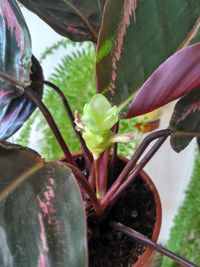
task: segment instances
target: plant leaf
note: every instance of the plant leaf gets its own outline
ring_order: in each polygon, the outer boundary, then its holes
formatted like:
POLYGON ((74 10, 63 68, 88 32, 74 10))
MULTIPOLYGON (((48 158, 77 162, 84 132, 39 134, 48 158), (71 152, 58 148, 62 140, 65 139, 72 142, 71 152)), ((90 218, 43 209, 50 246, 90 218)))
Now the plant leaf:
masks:
POLYGON ((100 27, 101 21, 101 13, 99 5, 98 0, 61 0, 19 0, 22 4, 36 14, 42 19, 46 22, 56 31, 60 34, 64 36, 69 38, 74 41, 83 41, 90 40, 96 42, 98 33, 100 27))
POLYGON ((179 51, 165 61, 150 77, 144 84, 138 92, 132 102, 128 113, 127 117, 131 117, 136 116, 147 113, 168 103, 188 93, 194 89, 200 86, 200 43, 187 47, 179 51))
MULTIPOLYGON (((23 83, 29 82, 30 78, 29 76, 30 72, 31 62, 31 42, 29 32, 22 14, 15 1, 15 0, 4 0, 0 2, 0 71, 4 73, 8 74, 20 82, 23 83)), ((1 101, 0 108, 1 108, 9 102, 11 98, 13 99, 23 94, 23 88, 16 87, 9 82, 2 79, 0 79, 0 97, 4 96, 4 101, 1 101)))
POLYGON ((182 134, 187 134, 187 132, 192 132, 198 134, 200 133, 200 89, 198 89, 194 91, 181 98, 177 103, 174 109, 170 123, 170 127, 175 133, 171 136, 170 140, 172 148, 177 152, 179 152, 186 148, 187 146, 194 137, 185 135, 182 134), (181 136, 180 134, 181 131, 181 136))
MULTIPOLYGON (((19 83, 23 85, 30 83, 30 79, 36 76, 41 76, 41 71, 37 66, 37 75, 35 73, 36 63, 34 58, 32 63, 31 60, 31 42, 29 32, 22 14, 19 8, 14 0, 0 1, 0 72, 11 77, 11 79, 15 79, 19 83), (33 64, 32 69, 35 74, 30 75, 31 63, 33 64)), ((26 96, 24 96, 24 88, 17 85, 11 81, 1 78, 0 79, 0 139, 5 139, 12 135, 16 131, 17 131, 28 118, 35 108, 35 105, 28 100, 26 96)), ((42 95, 42 89, 41 85, 38 85, 37 92, 40 98, 42 95)), ((32 80, 31 90, 36 90, 32 80)))
MULTIPOLYGON (((0 108, 1 106, 0 113, 0 139, 2 140, 6 139, 15 133, 24 123, 30 116, 36 107, 34 103, 24 94, 18 97, 13 98, 15 90, 9 95, 4 96, 0 94, 0 108), (6 106, 5 104, 6 101, 6 106)), ((42 98, 43 86, 42 82, 43 80, 43 74, 42 69, 39 63, 36 58, 32 55, 32 60, 31 73, 30 77, 31 81, 30 89, 41 99, 42 98)))
POLYGON ((4 255, 0 259, 0 266, 5 267, 27 267, 44 266, 49 267, 53 267, 57 266, 61 267, 72 266, 72 267, 87 266, 87 258, 86 227, 85 216, 83 208, 82 199, 75 179, 70 169, 62 163, 57 162, 45 163, 34 151, 2 142, 0 144, 0 169, 1 173, 0 184, 0 239, 3 244, 0 249, 0 255, 4 255))
POLYGON ((182 47, 194 37, 199 25, 198 21, 200 12, 200 2, 191 0, 178 0, 160 1, 150 0, 146 1, 140 0, 107 0, 105 5, 102 26, 99 35, 97 50, 96 66, 98 89, 98 93, 104 93, 113 104, 123 108, 131 101, 136 92, 144 82, 160 64, 177 50, 180 46, 182 47))

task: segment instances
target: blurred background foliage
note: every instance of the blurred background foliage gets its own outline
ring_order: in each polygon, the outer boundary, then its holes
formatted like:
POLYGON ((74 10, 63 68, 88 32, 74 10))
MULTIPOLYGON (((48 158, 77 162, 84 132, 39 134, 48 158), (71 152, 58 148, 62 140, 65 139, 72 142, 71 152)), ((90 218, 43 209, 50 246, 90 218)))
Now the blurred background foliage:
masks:
MULTIPOLYGON (((66 53, 62 58, 60 62, 54 69, 48 80, 56 84, 64 93, 68 101, 73 112, 73 113, 77 110, 81 115, 83 107, 95 93, 95 56, 93 43, 88 42, 84 43, 75 43, 65 39, 61 39, 60 41, 45 49, 41 56, 40 61, 42 66, 43 61, 56 54, 59 49, 63 49, 66 53), (70 53, 66 52, 70 48, 70 53)), ((37 146, 37 151, 48 160, 59 159, 63 154, 59 147, 59 146, 45 120, 39 110, 37 110, 25 124, 21 130, 15 142, 28 147, 32 138, 35 138, 34 134, 38 133, 39 138, 36 138, 37 146)), ((80 151, 80 147, 58 95, 49 87, 45 86, 43 101, 53 116, 67 144, 72 152, 80 151)), ((118 148, 120 154, 129 157, 132 155, 139 141, 142 137, 142 134, 138 132, 135 126, 138 120, 137 117, 129 120, 122 120, 120 123, 120 132, 126 132, 135 131, 136 135, 134 139, 127 144, 119 144, 118 148)))
MULTIPOLYGON (((185 198, 176 216, 174 221, 174 225, 171 230, 170 237, 168 242, 167 247, 175 253, 182 256, 186 258, 195 264, 200 265, 200 195, 199 197, 200 189, 200 154, 198 153, 196 157, 196 160, 192 176, 186 192, 185 194, 185 198)), ((161 267, 180 267, 178 264, 171 260, 166 257, 163 257, 161 267)))

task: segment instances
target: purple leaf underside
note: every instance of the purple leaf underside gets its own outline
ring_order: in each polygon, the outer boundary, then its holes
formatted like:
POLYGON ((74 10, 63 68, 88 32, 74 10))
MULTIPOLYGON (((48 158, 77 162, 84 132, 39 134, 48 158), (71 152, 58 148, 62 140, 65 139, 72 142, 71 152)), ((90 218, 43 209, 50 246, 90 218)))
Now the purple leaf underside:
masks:
MULTIPOLYGON (((1 106, 0 113, 0 140, 4 140, 8 138, 14 134, 25 122, 30 116, 36 108, 35 104, 24 94, 18 97, 13 98, 13 92, 6 94, 8 90, 0 90, 0 108, 1 106)), ((32 63, 30 79, 31 79, 31 84, 29 88, 31 90, 41 99, 42 98, 43 86, 42 82, 43 80, 43 76, 42 69, 39 63, 36 58, 32 55, 32 63)))
POLYGON ((179 51, 166 60, 150 77, 144 84, 138 92, 132 102, 127 116, 128 118, 133 117, 147 113, 168 103, 192 91, 200 86, 200 43, 190 46, 179 51))

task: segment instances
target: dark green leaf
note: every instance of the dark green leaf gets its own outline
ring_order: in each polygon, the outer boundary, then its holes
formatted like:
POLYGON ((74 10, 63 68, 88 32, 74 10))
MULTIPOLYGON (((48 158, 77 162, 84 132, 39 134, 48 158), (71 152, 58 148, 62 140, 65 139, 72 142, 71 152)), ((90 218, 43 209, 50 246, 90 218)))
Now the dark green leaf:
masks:
MULTIPOLYGON (((4 97, 4 95, 0 95, 0 107, 2 105, 0 112, 0 139, 2 140, 6 139, 15 133, 24 123, 30 116, 36 107, 34 103, 24 94, 16 98, 13 98, 13 95, 15 95, 15 90, 8 96, 4 97), (6 99, 6 106, 5 103, 5 97, 6 99)), ((42 69, 39 63, 36 58, 32 55, 32 60, 31 73, 30 77, 31 81, 30 89, 41 99, 42 98, 43 86, 42 82, 43 80, 43 74, 42 69)))
POLYGON ((90 40, 96 42, 98 33, 101 23, 101 13, 99 5, 98 0, 36 0, 19 0, 23 5, 35 13, 51 26, 52 28, 60 34, 69 38, 74 41, 83 41, 90 40))
POLYGON ((33 151, 1 141, 0 146, 0 170, 1 174, 0 183, 0 238, 1 242, 0 253, 0 266, 3 267, 45 267, 63 267, 70 266, 72 267, 87 266, 87 254, 85 214, 83 208, 82 199, 75 179, 70 169, 66 167, 63 163, 44 163, 40 156, 33 151))
POLYGON ((195 135, 196 132, 197 136, 200 132, 200 89, 196 89, 196 90, 188 94, 179 100, 176 105, 174 109, 172 117, 170 123, 170 128, 176 132, 171 136, 171 140, 170 138, 172 148, 177 152, 179 152, 186 148, 195 135), (188 137, 187 132, 194 133, 194 136, 189 136, 188 137))
POLYGON ((131 101, 136 91, 140 88, 143 83, 162 62, 176 51, 179 47, 187 44, 197 31, 199 26, 200 1, 190 0, 170 0, 166 1, 158 0, 150 0, 146 1, 142 0, 107 0, 105 6, 102 26, 99 37, 97 52, 97 74, 98 92, 103 92, 110 99, 113 104, 123 107, 131 101))

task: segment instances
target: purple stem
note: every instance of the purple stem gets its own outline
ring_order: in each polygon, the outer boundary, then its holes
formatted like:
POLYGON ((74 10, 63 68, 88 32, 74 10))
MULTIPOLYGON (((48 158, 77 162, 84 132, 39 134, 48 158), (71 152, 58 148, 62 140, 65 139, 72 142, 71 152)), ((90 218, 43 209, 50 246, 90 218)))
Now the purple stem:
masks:
MULTIPOLYGON (((159 138, 160 138, 161 141, 163 136, 164 140, 163 143, 167 137, 171 134, 171 130, 170 129, 166 129, 164 130, 160 130, 146 136, 138 148, 124 168, 121 173, 112 186, 107 193, 103 200, 105 203, 111 199, 113 195, 123 183, 127 178, 127 177, 130 172, 135 166, 137 162, 144 152, 145 150, 152 141, 159 138)), ((155 150, 154 154, 156 152, 155 150)))
POLYGON ((128 188, 129 185, 132 184, 140 172, 150 160, 153 156, 158 150, 167 138, 169 136, 163 136, 165 137, 160 137, 159 139, 152 147, 144 157, 133 169, 127 178, 124 182, 118 189, 113 195, 110 199, 108 203, 109 203, 109 207, 113 205, 127 188, 128 188))
POLYGON ((87 180, 80 170, 72 165, 68 163, 65 163, 72 171, 74 174, 77 180, 81 185, 90 198, 90 199, 93 204, 95 210, 98 213, 100 206, 100 204, 95 194, 87 180))
POLYGON ((164 255, 174 260, 180 264, 186 267, 199 267, 198 265, 194 264, 187 260, 182 257, 179 256, 165 248, 161 246, 147 237, 140 233, 136 231, 131 228, 125 226, 120 223, 113 223, 113 228, 123 233, 133 239, 138 241, 144 245, 150 247, 164 255))
POLYGON ((14 77, 13 77, 8 74, 1 71, 0 72, 0 77, 4 80, 9 81, 11 83, 24 88, 24 87, 28 86, 26 84, 20 81, 14 77))
POLYGON ((88 180, 90 185, 92 189, 95 189, 95 171, 94 162, 93 160, 93 164, 92 164, 89 176, 88 180))
MULTIPOLYGON (((111 158, 110 167, 111 169, 115 170, 115 166, 117 161, 117 157, 118 143, 116 143, 118 142, 114 143, 113 148, 113 153, 111 158)), ((113 130, 114 134, 117 134, 119 130, 119 120, 115 125, 113 130)))
POLYGON ((25 90, 26 95, 30 98, 30 99, 40 110, 44 116, 53 133, 61 148, 66 158, 66 161, 75 166, 77 166, 77 165, 72 156, 61 134, 51 114, 47 108, 41 100, 27 87, 25 90))
POLYGON ((47 85, 53 89, 60 97, 63 103, 63 105, 67 114, 73 129, 77 137, 82 148, 83 153, 83 157, 84 157, 86 163, 89 170, 91 169, 92 156, 88 149, 82 136, 80 132, 76 130, 76 126, 74 117, 72 111, 68 102, 67 99, 62 91, 59 87, 52 83, 48 81, 43 81, 43 83, 47 85))
POLYGON ((99 182, 100 184, 99 177, 100 177, 99 174, 99 158, 94 160, 95 176, 96 193, 98 199, 101 199, 100 187, 99 182))
POLYGON ((107 190, 108 176, 108 166, 110 154, 110 149, 106 149, 101 156, 98 160, 99 160, 98 165, 98 172, 101 174, 99 178, 99 184, 100 198, 101 200, 104 196, 107 190))

